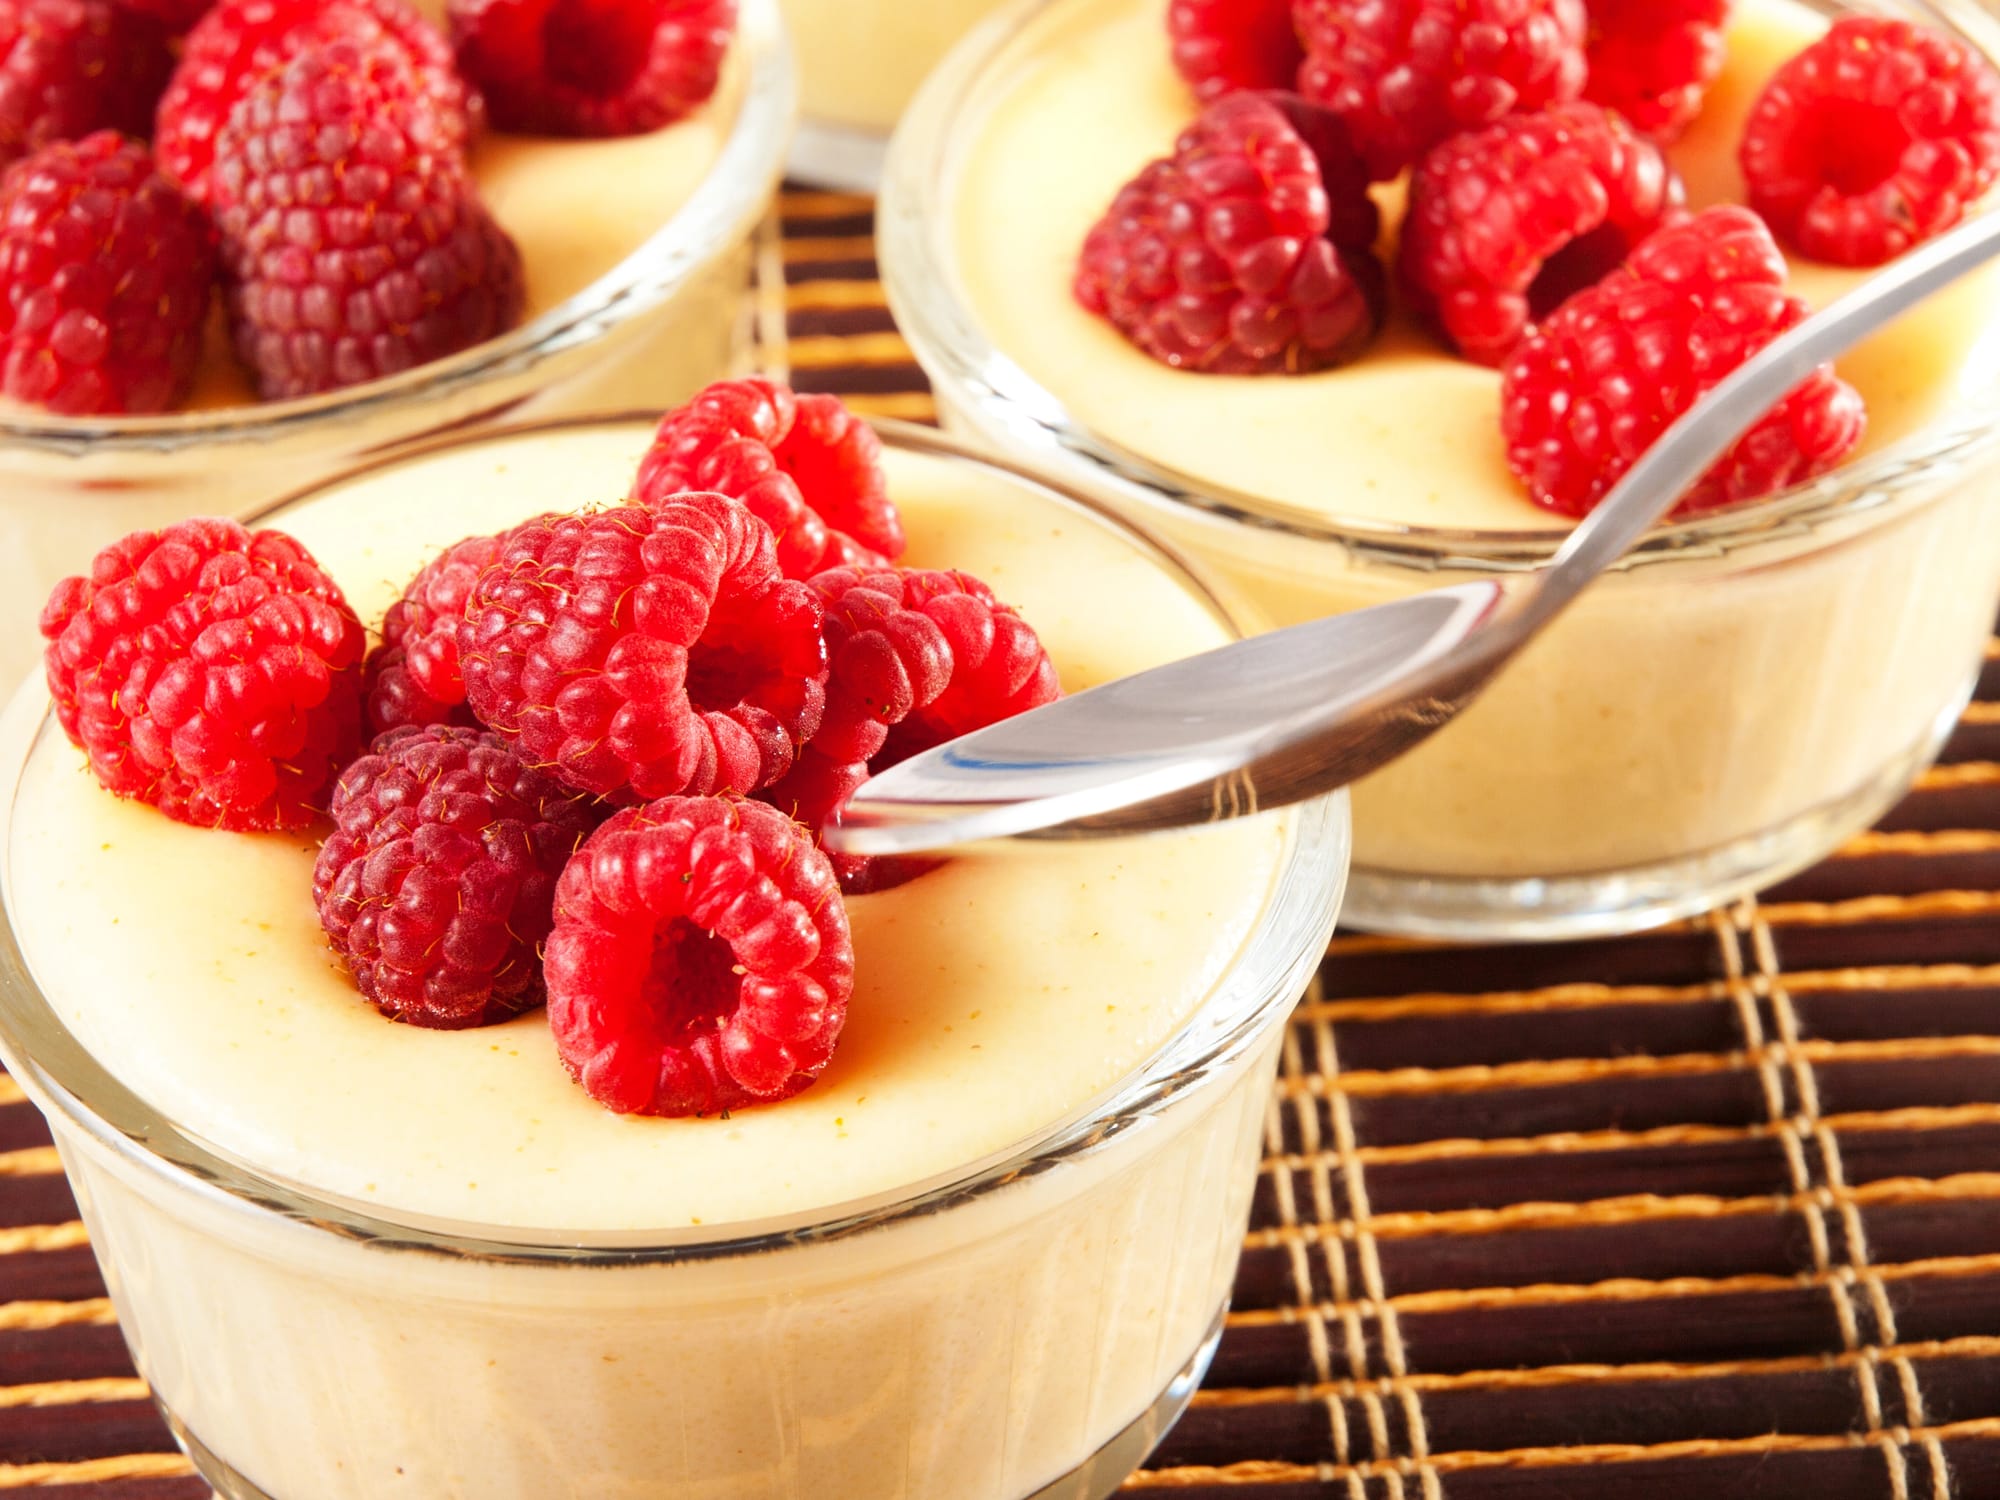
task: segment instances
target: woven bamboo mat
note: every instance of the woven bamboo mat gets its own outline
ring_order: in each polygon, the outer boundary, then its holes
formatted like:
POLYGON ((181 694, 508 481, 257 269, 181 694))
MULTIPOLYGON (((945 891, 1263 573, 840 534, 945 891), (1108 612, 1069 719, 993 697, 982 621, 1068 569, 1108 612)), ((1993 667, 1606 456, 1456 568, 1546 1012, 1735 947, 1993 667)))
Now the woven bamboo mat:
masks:
MULTIPOLYGON (((1759 901, 1635 938, 1530 948, 1459 948, 1342 936, 1290 1031, 1235 1302, 1208 1386, 1127 1494, 1198 1500, 1557 1500, 1730 1496, 1750 1500, 1976 1500, 2000 1495, 2000 641, 1978 697, 1941 764, 1879 829, 1759 901)), ((50 1500, 195 1500, 206 1493, 157 1420, 132 1369, 47 1135, 33 1109, 0 1077, 0 1488, 50 1500)), ((764 246, 760 340, 767 363, 874 414, 926 419, 931 400, 881 301, 866 200, 796 193, 764 246)))

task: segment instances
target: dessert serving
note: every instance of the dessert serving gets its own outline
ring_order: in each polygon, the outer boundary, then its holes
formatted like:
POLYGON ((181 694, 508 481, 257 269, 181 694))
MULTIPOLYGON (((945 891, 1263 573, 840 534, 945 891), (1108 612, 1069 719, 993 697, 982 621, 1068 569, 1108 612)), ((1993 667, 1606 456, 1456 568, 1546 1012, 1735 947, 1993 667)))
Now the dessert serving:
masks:
POLYGON ((912 864, 830 860, 813 838, 869 769, 1040 701, 1227 640, 1227 615, 1170 557, 1093 507, 912 429, 876 438, 832 401, 746 380, 714 387, 658 424, 599 420, 463 441, 359 471, 241 526, 201 520, 120 541, 50 597, 48 678, 9 710, 0 1035, 9 1069, 49 1115, 139 1367, 207 1478, 232 1497, 559 1496, 1091 1497, 1109 1494, 1189 1396, 1228 1298, 1283 1020, 1322 954, 1346 865, 1344 801, 1168 836, 912 864))
MULTIPOLYGON (((1147 0, 1049 0, 946 63, 917 105, 893 155, 881 222, 890 299, 952 422, 1022 452, 1165 530, 1276 624, 1545 565, 1572 525, 1680 411, 1753 351, 1895 255, 1981 208, 2000 169, 2000 93, 1993 19, 1971 7, 1862 13, 1779 0, 1642 5, 1558 0, 1498 7, 1314 0, 1209 8, 1147 0)), ((1993 335, 2000 283, 1986 273, 1943 294, 1800 386, 1713 471, 1674 515, 1436 739, 1356 788, 1355 921, 1443 935, 1549 935, 1624 928, 1699 909, 1804 865, 1874 817, 1935 754, 1976 670, 2000 586, 2000 509, 1987 502, 1999 405, 1993 335)))

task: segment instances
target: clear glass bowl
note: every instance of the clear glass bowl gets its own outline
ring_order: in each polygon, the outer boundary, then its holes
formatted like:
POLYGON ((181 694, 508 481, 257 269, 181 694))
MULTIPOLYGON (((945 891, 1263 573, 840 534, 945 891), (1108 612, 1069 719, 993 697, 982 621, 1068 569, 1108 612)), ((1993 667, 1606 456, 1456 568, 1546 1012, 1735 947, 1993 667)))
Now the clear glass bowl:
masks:
MULTIPOLYGON (((377 1500, 383 1494, 511 1500, 810 1497, 814 1500, 1098 1500, 1112 1491, 1184 1406, 1213 1349, 1246 1222, 1277 1058, 1288 1015, 1323 953, 1348 862, 1347 807, 1338 795, 1295 809, 1270 902, 1188 1021, 1106 1093, 991 1157, 885 1194, 779 1220, 644 1232, 556 1232, 443 1222, 345 1202, 253 1168, 152 1107, 90 1056, 29 971, 12 924, 21 906, 9 790, 0 819, 7 921, 0 924, 0 1059, 49 1119, 138 1368, 206 1478, 231 1500, 377 1500)), ((1225 614, 1166 553, 1086 500, 976 458, 949 437, 885 427, 890 445, 980 466, 1122 537, 1225 614)), ((43 699, 25 690, 0 726, 0 764, 11 788, 46 721, 43 699)))
MULTIPOLYGON (((1934 758, 1971 689, 2000 594, 2000 508, 1988 500, 2000 462, 2000 391, 1981 381, 1944 418, 1812 485, 1767 501, 1657 530, 1454 724, 1402 761, 1355 787, 1355 869, 1344 916, 1358 925, 1432 936, 1521 940, 1629 930, 1705 909, 1804 867, 1874 820, 1934 758)), ((1090 428, 988 336, 962 286, 952 242, 961 162, 991 104, 1073 37, 1091 0, 1026 0, 970 37, 927 82, 891 152, 879 216, 884 281, 901 327, 935 386, 945 421, 1121 507, 1197 558, 1272 624, 1291 623, 1436 587, 1542 568, 1567 534, 1559 531, 1455 531, 1312 513, 1172 470, 1090 428)), ((1902 7, 1997 54, 1995 17, 1959 0, 1902 7)))
POLYGON ((746 353, 751 237, 771 204, 797 107, 791 52, 775 0, 743 0, 733 120, 715 165, 680 210, 616 267, 581 292, 501 337, 398 376, 314 398, 149 417, 65 418, 39 413, 0 413, 0 527, 11 542, 0 562, 0 681, 12 686, 39 656, 34 624, 41 602, 57 579, 82 567, 97 548, 127 533, 196 514, 235 515, 362 460, 444 433, 515 419, 669 405, 735 367, 746 353))

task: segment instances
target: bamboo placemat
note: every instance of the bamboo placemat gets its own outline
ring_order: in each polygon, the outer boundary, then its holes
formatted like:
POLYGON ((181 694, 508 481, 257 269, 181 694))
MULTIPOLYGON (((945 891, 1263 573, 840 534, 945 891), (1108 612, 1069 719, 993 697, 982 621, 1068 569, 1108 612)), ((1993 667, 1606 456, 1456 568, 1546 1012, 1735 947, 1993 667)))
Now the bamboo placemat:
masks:
MULTIPOLYGON (((1878 829, 1757 902, 1634 938, 1538 947, 1459 947, 1343 935, 1290 1029, 1233 1310, 1207 1388, 1126 1494, 1180 1500, 1636 1500, 1720 1496, 1757 1500, 1975 1500, 2000 1495, 2000 640, 1978 697, 1942 763, 1878 829)), ((0 1488, 47 1500, 195 1500, 207 1491, 171 1444, 130 1365, 54 1153, 36 1112, 0 1077, 0 1488)), ((880 297, 866 200, 796 192, 764 245, 758 309, 764 360, 806 389, 834 390, 867 413, 925 420, 933 406, 880 297)))

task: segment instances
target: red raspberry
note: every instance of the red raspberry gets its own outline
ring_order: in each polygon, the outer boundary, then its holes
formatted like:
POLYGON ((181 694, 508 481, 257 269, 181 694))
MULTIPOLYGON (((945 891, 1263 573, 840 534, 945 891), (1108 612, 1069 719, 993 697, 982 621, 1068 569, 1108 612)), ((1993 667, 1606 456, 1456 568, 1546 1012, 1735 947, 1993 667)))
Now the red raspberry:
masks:
POLYGON ((448 0, 450 27, 463 75, 486 92, 496 125, 525 133, 595 137, 643 134, 663 127, 702 105, 714 93, 736 23, 736 0, 448 0))
POLYGON ((1732 0, 1585 0, 1589 15, 1588 78, 1583 97, 1620 112, 1638 131, 1664 142, 1675 140, 1699 112, 1704 96, 1726 62, 1725 30, 1732 0))
POLYGON ((822 718, 826 669, 818 599, 807 585, 781 577, 768 529, 742 505, 717 494, 691 494, 647 508, 630 505, 597 513, 540 518, 509 531, 467 600, 457 639, 468 700, 479 719, 508 738, 532 764, 545 765, 577 788, 627 801, 688 793, 750 792, 782 776, 822 718))
POLYGON ((1510 117, 1482 131, 1454 137, 1429 151, 1411 177, 1409 211, 1402 231, 1399 270, 1407 298, 1466 358, 1496 366, 1516 344, 1531 319, 1545 316, 1571 294, 1615 268, 1682 201, 1681 183, 1657 146, 1597 105, 1574 103, 1536 114, 1510 117))
POLYGON ((267 399, 302 397, 389 376, 483 342, 510 327, 522 310, 523 286, 519 251, 489 216, 415 72, 392 52, 363 53, 349 40, 304 52, 250 90, 219 134, 210 188, 230 283, 229 302, 237 350, 267 399))
MULTIPOLYGON (((1636 248, 1626 265, 1571 299, 1523 340, 1504 369, 1501 422, 1512 466, 1537 502, 1564 513, 1584 515, 1678 416, 1752 354, 1807 315, 1807 305, 1784 291, 1786 265, 1762 220, 1747 209, 1720 206, 1661 230, 1636 248)), ((1859 395, 1822 364, 1758 424, 1682 499, 1679 514, 1761 497, 1807 480, 1833 467, 1858 443, 1866 419, 1859 395)))
POLYGON ((363 51, 403 59, 412 69, 417 92, 428 101, 442 132, 442 147, 461 152, 478 132, 484 109, 479 97, 460 79, 443 35, 403 0, 220 0, 186 36, 180 62, 159 102, 155 146, 161 167, 199 201, 208 202, 210 173, 219 137, 234 108, 255 86, 299 54, 347 40, 363 51))
POLYGON ((148 135, 154 106, 173 68, 169 34, 158 21, 104 0, 0 0, 0 166, 56 140, 75 140, 105 128, 134 136, 148 135))
POLYGON ((432 1029, 461 1029, 497 1022, 541 1002, 544 988, 538 948, 550 931, 555 887, 567 861, 599 820, 591 801, 525 765, 491 732, 450 726, 404 727, 386 733, 340 774, 329 809, 335 828, 322 847, 314 871, 314 901, 328 939, 369 1003, 389 1018, 432 1029))
POLYGON ((1777 233, 1810 257, 1845 265, 1879 265, 1956 224, 2000 174, 2000 75, 1973 49, 1955 38, 1907 21, 1854 14, 1835 21, 1826 36, 1787 62, 1770 78, 1747 120, 1739 152, 1752 203, 1777 233))
MULTIPOLYGON (((1033 628, 977 578, 953 571, 841 568, 822 573, 811 584, 824 604, 829 671, 824 720, 794 770, 765 796, 816 832, 836 821, 848 798, 866 777, 938 744, 1052 701, 1061 694, 1056 671, 1033 628)), ((839 855, 834 862, 845 890, 881 890, 932 866, 932 862, 861 860, 839 855)))
POLYGON ((122 8, 151 18, 176 35, 186 32, 211 6, 214 0, 113 0, 122 8))
POLYGON ((1108 319, 1145 353, 1172 366, 1221 374, 1306 373, 1352 360, 1379 326, 1386 306, 1385 279, 1372 251, 1379 223, 1361 168, 1332 117, 1281 98, 1239 92, 1211 105, 1179 139, 1174 156, 1153 162, 1122 190, 1084 242, 1073 291, 1084 308, 1108 319))
POLYGON ((247 831, 294 829, 311 823, 337 771, 358 748, 362 628, 336 585, 299 543, 275 530, 249 532, 231 520, 200 518, 129 536, 97 554, 88 577, 67 577, 52 593, 41 615, 47 680, 59 720, 107 791, 146 802, 184 823, 247 831))
POLYGON ((216 255, 207 218, 156 171, 145 148, 105 130, 76 143, 55 142, 14 165, 0 182, 0 387, 7 396, 65 414, 165 412, 185 399, 194 377, 216 273, 216 255))
POLYGON ((1585 85, 1587 24, 1582 0, 1295 0, 1294 13, 1308 55, 1300 73, 1300 91, 1344 118, 1374 178, 1390 180, 1445 137, 1486 126, 1512 113, 1527 112, 1578 98, 1585 85))
POLYGON ((718 382, 663 418, 632 487, 631 499, 645 505, 692 490, 713 491, 740 500, 775 533, 778 563, 788 578, 805 579, 833 565, 881 563, 900 554, 906 545, 899 516, 888 496, 878 437, 833 395, 800 395, 766 378, 718 382))
POLYGON ((1236 89, 1289 90, 1295 86, 1303 54, 1292 20, 1291 0, 1173 0, 1166 17, 1175 67, 1203 103, 1207 104, 1236 89))
POLYGON ((669 1116, 707 1115, 786 1098, 808 1086, 827 1066, 844 1021, 853 986, 853 947, 847 918, 830 865, 801 828, 765 804, 720 798, 671 797, 617 813, 584 843, 561 876, 545 961, 550 1021, 560 1056, 591 1097, 616 1112, 669 1116))
POLYGON ((366 701, 369 730, 374 733, 405 724, 472 723, 458 660, 457 628, 478 576, 499 555, 500 536, 473 536, 454 544, 422 568, 387 612, 382 627, 382 641, 368 656, 366 701))

